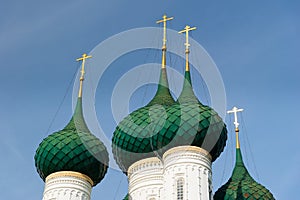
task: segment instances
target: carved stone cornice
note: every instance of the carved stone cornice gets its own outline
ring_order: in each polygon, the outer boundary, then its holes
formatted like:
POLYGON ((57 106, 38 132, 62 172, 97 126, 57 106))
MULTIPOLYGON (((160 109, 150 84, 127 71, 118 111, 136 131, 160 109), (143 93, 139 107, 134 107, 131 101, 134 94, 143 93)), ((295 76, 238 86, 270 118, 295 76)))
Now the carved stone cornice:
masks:
POLYGON ((52 180, 57 178, 68 177, 73 177, 81 179, 84 181, 87 181, 91 186, 93 185, 93 181, 87 176, 83 174, 78 172, 68 171, 61 171, 53 173, 46 177, 46 183, 51 181, 52 180))

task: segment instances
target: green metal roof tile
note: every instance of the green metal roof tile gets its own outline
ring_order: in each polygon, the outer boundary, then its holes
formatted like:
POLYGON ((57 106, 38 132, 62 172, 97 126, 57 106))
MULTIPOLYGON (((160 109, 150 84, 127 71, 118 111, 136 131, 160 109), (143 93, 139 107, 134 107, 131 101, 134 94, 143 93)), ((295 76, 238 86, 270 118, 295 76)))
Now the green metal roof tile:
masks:
POLYGON ((215 138, 221 133, 221 135, 216 144, 210 144, 214 145, 210 153, 213 157, 213 161, 220 155, 226 143, 227 135, 226 127, 222 120, 213 109, 200 103, 195 96, 191 84, 189 72, 185 74, 185 80, 182 92, 176 104, 172 98, 172 103, 169 102, 171 96, 167 87, 159 87, 155 96, 148 105, 133 112, 122 120, 116 129, 112 140, 113 142, 112 146, 115 159, 121 168, 125 171, 133 162, 153 154, 149 153, 154 150, 161 155, 167 150, 164 146, 168 144, 173 144, 169 147, 176 145, 192 145, 201 147, 210 125, 222 123, 222 126, 216 126, 210 130, 210 137, 215 138), (133 126, 132 124, 128 123, 129 119, 134 119, 137 123, 133 126), (126 143, 130 140, 127 138, 132 138, 131 142, 132 146, 130 146, 126 143), (131 152, 140 154, 134 154, 134 158, 128 156, 131 152), (122 129, 122 132, 118 127, 120 126, 125 126, 126 130, 122 129), (209 119, 213 114, 214 120, 210 123, 209 119), (139 138, 143 138, 142 144, 139 142, 139 138), (165 108, 163 110, 160 105, 161 105, 165 108))
POLYGON ((226 184, 225 184, 219 188, 216 192, 214 196, 214 200, 223 200, 228 196, 234 194, 236 198, 230 198, 233 199, 237 199, 241 200, 252 199, 256 200, 263 199, 274 200, 274 198, 272 194, 265 187, 258 183, 251 177, 243 163, 242 157, 240 149, 236 149, 236 164, 231 177, 226 184))
POLYGON ((106 173, 108 161, 108 154, 105 147, 102 142, 89 132, 83 118, 81 97, 79 98, 77 104, 74 114, 67 126, 62 130, 54 133, 50 135, 42 141, 37 150, 35 156, 35 163, 38 172, 43 180, 49 175, 54 172, 65 170, 76 171, 84 174, 90 177, 93 181, 95 185, 100 182, 106 173), (103 163, 97 160, 88 150, 90 148, 95 155, 101 155, 103 163))

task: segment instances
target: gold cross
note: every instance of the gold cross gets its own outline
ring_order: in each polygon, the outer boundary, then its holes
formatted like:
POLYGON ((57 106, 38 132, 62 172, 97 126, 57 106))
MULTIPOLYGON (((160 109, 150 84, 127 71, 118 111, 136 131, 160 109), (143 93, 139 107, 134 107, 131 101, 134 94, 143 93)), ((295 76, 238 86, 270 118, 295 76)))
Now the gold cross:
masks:
POLYGON ((88 56, 88 55, 84 53, 81 58, 76 59, 76 61, 82 61, 81 75, 80 80, 79 92, 78 97, 82 97, 82 84, 84 79, 85 67, 84 69, 85 65, 85 60, 89 58, 92 58, 92 56, 88 56))
POLYGON ((81 58, 76 59, 76 61, 82 61, 82 64, 81 75, 80 79, 84 79, 84 75, 85 71, 84 70, 85 64, 85 60, 89 58, 92 58, 92 56, 89 56, 85 53, 84 53, 81 58))
POLYGON ((190 47, 189 40, 189 31, 195 30, 197 28, 195 27, 192 28, 189 26, 187 24, 183 30, 178 32, 179 33, 184 33, 185 31, 186 35, 186 41, 185 45, 186 47, 185 51, 186 59, 186 64, 185 69, 186 71, 190 71, 189 62, 189 45, 190 47))
POLYGON ((186 35, 186 42, 185 44, 186 48, 187 53, 188 52, 190 44, 189 43, 189 31, 195 30, 196 28, 197 27, 192 27, 192 28, 189 26, 187 24, 183 30, 178 32, 179 33, 184 33, 185 31, 186 35))
POLYGON ((166 48, 166 40, 167 42, 166 37, 166 22, 170 20, 174 19, 174 17, 169 17, 168 19, 166 15, 167 14, 163 15, 163 19, 161 20, 156 21, 157 25, 158 24, 163 22, 163 48, 166 48))

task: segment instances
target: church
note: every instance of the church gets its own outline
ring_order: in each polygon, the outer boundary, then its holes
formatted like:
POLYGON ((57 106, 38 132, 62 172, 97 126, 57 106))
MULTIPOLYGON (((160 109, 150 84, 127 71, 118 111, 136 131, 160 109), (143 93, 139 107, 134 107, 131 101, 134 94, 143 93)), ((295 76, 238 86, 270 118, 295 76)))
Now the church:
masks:
MULTIPOLYGON (((206 105, 202 104, 194 92, 190 67, 189 56, 190 52, 189 33, 197 28, 187 26, 178 34, 185 34, 186 40, 184 44, 185 56, 185 68, 183 85, 177 86, 183 88, 177 99, 172 96, 169 87, 166 58, 167 52, 167 22, 174 18, 165 16, 156 23, 163 23, 163 37, 160 75, 156 93, 152 99, 144 106, 132 112, 117 125, 113 134, 111 147, 114 158, 119 167, 128 178, 128 195, 123 199, 138 200, 243 200, 249 199, 260 200, 271 200, 275 199, 270 191, 251 177, 243 161, 239 139, 239 132, 238 113, 243 110, 235 107, 227 113, 234 114, 234 120, 236 139, 236 156, 235 165, 230 179, 214 193, 212 185, 212 163, 220 156, 226 145, 227 138, 229 133, 223 120, 214 109, 206 105)), ((89 130, 83 115, 82 97, 84 85, 85 63, 88 59, 92 59, 91 55, 84 54, 76 60, 81 63, 81 71, 80 82, 76 107, 70 122, 63 129, 48 136, 42 141, 36 151, 35 158, 35 165, 38 173, 45 183, 45 187, 42 200, 90 200, 92 187, 100 183, 105 177, 109 164, 108 148, 89 130)))

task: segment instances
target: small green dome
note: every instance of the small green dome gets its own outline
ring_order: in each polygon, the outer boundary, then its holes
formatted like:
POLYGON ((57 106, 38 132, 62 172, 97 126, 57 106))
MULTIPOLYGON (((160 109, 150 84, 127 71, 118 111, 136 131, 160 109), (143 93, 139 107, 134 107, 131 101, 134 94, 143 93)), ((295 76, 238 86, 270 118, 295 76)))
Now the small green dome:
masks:
POLYGON ((82 110, 82 98, 79 96, 74 114, 67 126, 62 130, 54 133, 50 135, 41 142, 37 150, 34 158, 35 160, 35 165, 41 178, 45 181, 46 177, 52 173, 60 171, 72 171, 79 172, 86 175, 92 179, 94 186, 98 184, 104 177, 106 173, 109 159, 108 157, 108 153, 104 144, 89 131, 84 120, 82 110))
POLYGON ((129 166, 135 162, 142 159, 156 156, 153 152, 153 136, 157 134, 163 126, 161 118, 166 115, 166 109, 175 103, 175 102, 170 93, 168 86, 166 67, 161 69, 160 79, 157 91, 154 97, 149 104, 133 112, 122 120, 117 126, 113 136, 112 143, 112 148, 115 159, 121 169, 126 172, 129 166))
POLYGON ((249 199, 258 200, 276 200, 273 196, 270 191, 260 184, 255 181, 250 175, 243 162, 241 153, 240 148, 236 149, 236 163, 231 177, 226 184, 220 187, 216 192, 214 196, 214 200, 251 200, 249 199))

